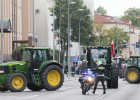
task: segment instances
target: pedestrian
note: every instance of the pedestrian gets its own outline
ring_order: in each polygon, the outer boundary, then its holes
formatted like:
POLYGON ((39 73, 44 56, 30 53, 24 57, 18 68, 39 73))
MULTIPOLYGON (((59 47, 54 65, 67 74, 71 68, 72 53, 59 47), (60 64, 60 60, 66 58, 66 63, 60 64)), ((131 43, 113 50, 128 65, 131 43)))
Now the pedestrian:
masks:
POLYGON ((96 68, 97 72, 96 76, 95 81, 94 89, 92 93, 95 94, 96 89, 99 82, 99 80, 102 84, 103 88, 103 94, 107 94, 106 93, 104 81, 105 77, 104 76, 105 69, 102 65, 102 62, 101 61, 97 61, 97 67, 96 68))

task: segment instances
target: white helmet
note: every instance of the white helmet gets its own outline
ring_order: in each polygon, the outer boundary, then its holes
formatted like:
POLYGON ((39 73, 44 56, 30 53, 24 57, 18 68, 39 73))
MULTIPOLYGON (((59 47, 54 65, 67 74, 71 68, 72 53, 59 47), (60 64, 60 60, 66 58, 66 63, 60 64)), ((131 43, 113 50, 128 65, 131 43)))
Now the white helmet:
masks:
POLYGON ((98 67, 99 66, 103 63, 102 62, 98 60, 96 63, 98 67))

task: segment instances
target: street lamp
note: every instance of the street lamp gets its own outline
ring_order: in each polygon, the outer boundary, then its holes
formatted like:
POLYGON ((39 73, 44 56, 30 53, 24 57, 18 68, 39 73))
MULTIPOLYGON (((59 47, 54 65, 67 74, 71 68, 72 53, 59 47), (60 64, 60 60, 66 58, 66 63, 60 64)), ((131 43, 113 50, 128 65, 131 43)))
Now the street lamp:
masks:
POLYGON ((60 11, 59 24, 59 64, 60 62, 60 39, 61 27, 61 11, 65 5, 66 6, 68 4, 75 4, 75 2, 69 2, 71 3, 67 3, 62 6, 60 10, 60 11))
MULTIPOLYGON (((71 18, 72 14, 79 11, 83 11, 83 9, 79 9, 74 11, 70 14, 70 29, 71 27, 71 18)), ((70 44, 71 42, 71 33, 70 35, 70 44)), ((70 47, 70 52, 71 52, 71 48, 70 47)), ((71 57, 71 53, 70 54, 71 57)))
POLYGON ((80 62, 80 28, 81 20, 85 17, 90 16, 91 15, 86 15, 82 17, 81 18, 79 22, 79 64, 80 62))

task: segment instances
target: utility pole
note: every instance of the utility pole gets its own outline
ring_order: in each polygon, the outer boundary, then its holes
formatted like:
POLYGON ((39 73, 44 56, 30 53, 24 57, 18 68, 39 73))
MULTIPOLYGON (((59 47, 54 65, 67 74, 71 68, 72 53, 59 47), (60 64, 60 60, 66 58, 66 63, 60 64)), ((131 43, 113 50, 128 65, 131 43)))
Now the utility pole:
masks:
POLYGON ((55 0, 53 0, 53 60, 55 60, 55 41, 54 37, 55 33, 55 25, 54 16, 54 12, 55 0))
POLYGON ((1 63, 3 63, 3 0, 1 0, 1 63))
POLYGON ((34 0, 33 1, 33 43, 35 46, 35 37, 34 24, 34 0))
POLYGON ((71 74, 70 75, 71 70, 70 61, 70 32, 69 19, 69 9, 70 3, 69 5, 69 0, 68 1, 68 78, 70 78, 71 74))

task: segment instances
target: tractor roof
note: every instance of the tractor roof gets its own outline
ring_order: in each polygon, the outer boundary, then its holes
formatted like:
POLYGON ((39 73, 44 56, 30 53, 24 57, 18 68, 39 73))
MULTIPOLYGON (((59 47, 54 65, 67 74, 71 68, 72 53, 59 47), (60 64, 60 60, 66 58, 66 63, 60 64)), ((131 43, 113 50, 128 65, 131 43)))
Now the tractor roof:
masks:
POLYGON ((50 50, 50 48, 48 47, 24 47, 21 49, 28 49, 41 50, 46 50, 46 49, 50 50))
POLYGON ((130 56, 130 58, 140 58, 140 56, 130 56))

